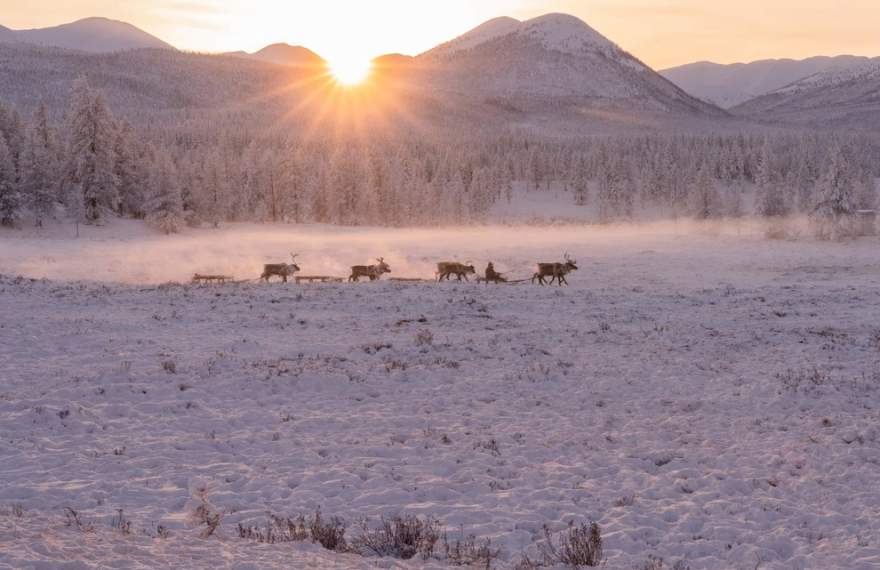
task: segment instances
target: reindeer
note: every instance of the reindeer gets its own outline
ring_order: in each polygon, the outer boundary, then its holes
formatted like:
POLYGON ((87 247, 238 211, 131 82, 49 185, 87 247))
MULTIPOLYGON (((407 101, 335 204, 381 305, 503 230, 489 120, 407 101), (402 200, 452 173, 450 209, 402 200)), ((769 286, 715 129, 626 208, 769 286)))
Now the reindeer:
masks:
POLYGON ((470 264, 464 264, 456 262, 441 262, 437 264, 438 282, 444 279, 449 280, 452 274, 457 276, 458 281, 461 281, 463 277, 465 281, 469 281, 468 276, 470 274, 476 275, 475 267, 470 264))
POLYGON ((300 267, 296 263, 296 257, 299 255, 291 253, 292 263, 288 264, 268 264, 264 265, 264 269, 260 279, 268 283, 271 276, 277 276, 281 277, 284 283, 287 283, 289 277, 300 271, 300 267))
POLYGON ((362 277, 368 277, 370 281, 375 281, 381 279, 382 274, 387 273, 391 273, 391 268, 384 260, 384 258, 379 258, 376 260, 379 264, 367 266, 353 266, 351 274, 349 278, 349 282, 357 282, 362 277))
POLYGON ((565 277, 567 274, 578 269, 575 261, 566 253, 564 263, 538 263, 536 266, 536 271, 531 280, 533 284, 537 280, 543 287, 546 283, 544 278, 551 277, 549 284, 553 285, 554 279, 561 286, 568 283, 565 277))

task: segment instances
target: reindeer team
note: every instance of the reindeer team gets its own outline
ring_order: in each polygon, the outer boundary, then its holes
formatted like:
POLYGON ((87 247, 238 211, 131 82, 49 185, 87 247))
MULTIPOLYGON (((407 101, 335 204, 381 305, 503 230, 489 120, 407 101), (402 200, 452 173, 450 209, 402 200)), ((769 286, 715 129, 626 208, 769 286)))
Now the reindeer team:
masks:
POLYGON ((386 273, 391 273, 391 268, 381 257, 376 260, 378 263, 374 265, 364 266, 353 266, 348 281, 351 282, 358 282, 361 277, 367 277, 371 281, 375 281, 381 279, 381 276, 386 273))
POLYGON ((264 265, 264 269, 260 279, 268 283, 271 276, 276 276, 281 277, 284 283, 288 283, 288 278, 300 271, 300 267, 296 263, 296 257, 299 255, 291 253, 292 262, 289 264, 282 263, 278 264, 268 264, 264 265))
MULTIPOLYGON (((576 263, 566 252, 563 262, 538 263, 530 280, 533 284, 537 282, 543 286, 548 285, 547 277, 551 286, 555 281, 558 286, 569 285, 566 276, 573 271, 579 270, 576 263)), ((468 275, 476 275, 476 270, 474 264, 444 261, 437 264, 437 281, 449 280, 454 275, 458 281, 469 281, 468 275)), ((376 259, 377 264, 352 266, 348 282, 359 282, 363 276, 372 281, 380 280, 383 274, 391 273, 391 266, 381 257, 376 259)), ((297 254, 291 253, 291 263, 266 264, 260 279, 268 283, 272 276, 280 277, 284 283, 288 283, 288 278, 299 272, 300 268, 296 263, 297 254)), ((496 271, 491 261, 485 270, 485 277, 479 278, 488 283, 509 283, 508 279, 496 271)))

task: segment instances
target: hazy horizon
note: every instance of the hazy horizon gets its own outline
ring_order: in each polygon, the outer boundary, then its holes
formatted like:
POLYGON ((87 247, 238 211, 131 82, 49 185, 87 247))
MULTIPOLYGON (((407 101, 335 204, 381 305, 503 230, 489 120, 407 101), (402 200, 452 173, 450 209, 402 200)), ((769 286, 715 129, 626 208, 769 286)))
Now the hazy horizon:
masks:
POLYGON ((880 39, 873 24, 880 18, 880 4, 866 0, 848 0, 845 9, 815 0, 801 2, 782 0, 769 5, 753 0, 708 5, 695 0, 487 0, 477 4, 463 0, 415 3, 398 0, 379 0, 368 4, 334 0, 319 3, 261 0, 258 7, 240 0, 162 0, 152 1, 72 0, 60 5, 56 0, 35 0, 25 5, 11 0, 0 0, 3 26, 18 29, 47 27, 96 16, 126 21, 181 49, 205 52, 256 51, 270 44, 282 42, 307 47, 329 60, 369 59, 388 53, 417 54, 457 36, 490 19, 507 15, 522 20, 557 11, 575 15, 656 69, 703 61, 733 63, 782 58, 800 59, 816 56, 854 55, 880 56, 880 39))

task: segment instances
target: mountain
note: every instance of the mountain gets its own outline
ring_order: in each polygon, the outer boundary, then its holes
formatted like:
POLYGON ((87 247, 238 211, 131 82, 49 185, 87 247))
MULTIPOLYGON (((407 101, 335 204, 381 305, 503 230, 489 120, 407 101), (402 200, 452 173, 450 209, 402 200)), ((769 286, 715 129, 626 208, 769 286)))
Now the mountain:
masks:
POLYGON ((732 108, 749 100, 766 94, 810 76, 821 73, 845 69, 870 62, 869 58, 845 55, 836 57, 815 57, 803 60, 781 59, 771 59, 752 62, 725 65, 708 62, 699 62, 663 70, 659 73, 694 96, 724 108, 732 108))
POLYGON ((739 115, 761 120, 810 126, 849 129, 880 129, 880 58, 847 68, 817 73, 735 107, 731 111, 739 115))
POLYGON ((422 54, 417 58, 425 83, 437 91, 495 103, 506 109, 544 113, 552 109, 555 113, 594 117, 606 113, 653 113, 659 116, 682 115, 723 117, 726 113, 689 95, 579 19, 566 14, 549 14, 525 22, 504 18, 492 20, 455 39, 422 54))
POLYGON ((398 131, 490 136, 512 132, 559 137, 632 133, 662 130, 715 131, 729 125, 739 130, 743 121, 692 97, 575 17, 554 14, 524 22, 508 19, 494 20, 448 43, 415 57, 393 54, 375 58, 372 78, 360 86, 341 89, 324 67, 301 64, 324 62, 307 49, 278 43, 254 54, 195 54, 163 49, 139 50, 100 54, 16 43, 0 44, 0 100, 16 104, 27 114, 42 98, 57 118, 68 108, 71 83, 84 74, 94 86, 103 89, 116 113, 136 124, 167 129, 180 122, 225 120, 229 117, 246 117, 251 128, 307 129, 311 132, 352 132, 352 125, 375 134, 398 131), (294 64, 280 72, 278 63, 294 64))
POLYGON ((438 56, 449 55, 456 52, 472 48, 491 40, 517 31, 523 22, 509 17, 500 17, 487 21, 466 33, 454 39, 432 49, 425 55, 438 56))
POLYGON ((103 53, 143 48, 174 49, 172 46, 128 23, 102 18, 87 18, 71 23, 47 28, 24 30, 11 30, 7 28, 0 28, 0 42, 17 42, 79 50, 88 52, 103 53))
POLYGON ((325 64, 324 60, 319 56, 307 48, 300 46, 292 46, 285 43, 277 43, 268 46, 251 55, 253 58, 278 64, 285 65, 301 66, 306 65, 321 65, 325 64))

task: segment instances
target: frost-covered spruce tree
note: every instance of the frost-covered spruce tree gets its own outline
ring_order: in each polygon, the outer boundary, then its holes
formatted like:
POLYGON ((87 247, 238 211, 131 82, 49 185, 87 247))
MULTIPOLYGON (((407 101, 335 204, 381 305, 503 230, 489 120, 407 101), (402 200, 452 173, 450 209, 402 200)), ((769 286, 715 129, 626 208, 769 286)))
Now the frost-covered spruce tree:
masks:
POLYGON ((863 168, 860 173, 857 179, 857 187, 856 198, 857 208, 861 210, 873 210, 877 208, 877 189, 875 180, 872 172, 868 168, 863 168))
POLYGON ((163 151, 158 151, 155 162, 151 170, 150 183, 150 196, 147 208, 147 219, 148 223, 166 234, 177 233, 185 226, 185 219, 181 191, 174 164, 169 155, 163 151))
POLYGON ((12 227, 22 216, 20 195, 18 190, 17 177, 15 166, 13 162, 12 155, 4 137, 0 135, 0 225, 8 227, 12 227))
POLYGON ((575 204, 579 206, 583 206, 587 204, 589 200, 589 186, 587 168, 586 162, 584 158, 580 157, 575 168, 575 172, 572 184, 575 204))
POLYGON ((851 235, 856 211, 856 189, 857 181, 852 164, 848 161, 843 148, 837 143, 832 150, 824 172, 818 182, 818 202, 813 212, 812 219, 816 235, 820 239, 840 239, 851 235))
POLYGON ((606 164, 606 168, 600 177, 597 197, 600 223, 607 223, 622 219, 629 219, 633 216, 634 199, 637 189, 632 178, 631 174, 622 159, 618 157, 606 164))
POLYGON ((138 146, 132 126, 124 121, 116 130, 113 150, 114 154, 114 173, 118 191, 120 214, 138 219, 143 219, 145 215, 146 189, 149 183, 149 174, 144 163, 145 158, 138 146))
POLYGON ((708 167, 704 165, 699 171, 692 187, 694 210, 694 215, 696 219, 705 220, 721 217, 721 202, 716 188, 708 167))
POLYGON ((26 130, 23 122, 19 114, 14 108, 8 107, 0 103, 0 137, 4 138, 14 167, 18 169, 19 158, 24 146, 25 134, 26 130))
POLYGON ((228 176, 227 169, 220 152, 215 150, 212 154, 208 156, 204 164, 203 183, 197 202, 200 206, 201 216, 215 228, 218 228, 221 222, 227 219, 229 213, 230 193, 230 182, 228 176))
POLYGON ((116 177, 114 171, 115 125, 110 111, 102 94, 90 88, 85 78, 80 78, 74 83, 73 98, 68 130, 69 145, 67 163, 67 180, 71 187, 70 196, 83 201, 81 208, 75 206, 74 211, 80 210, 84 222, 93 224, 101 222, 103 210, 118 212, 119 206, 116 177))
POLYGON ((768 139, 763 145, 755 176, 757 199, 756 209, 758 214, 767 219, 768 225, 766 231, 766 237, 777 239, 785 237, 786 231, 784 224, 784 219, 790 212, 784 191, 778 179, 778 175, 774 170, 774 157, 768 139))
POLYGON ((49 123, 47 109, 42 103, 36 112, 33 124, 27 133, 20 161, 21 192, 33 215, 36 226, 41 227, 44 219, 52 214, 57 196, 59 167, 57 135, 49 123))

